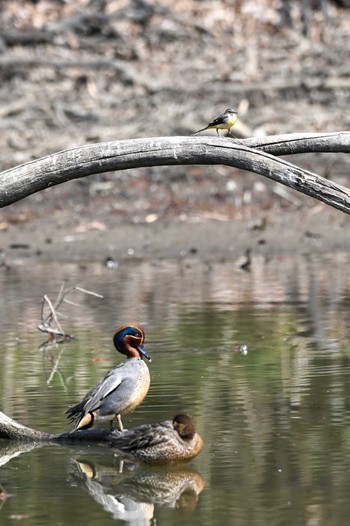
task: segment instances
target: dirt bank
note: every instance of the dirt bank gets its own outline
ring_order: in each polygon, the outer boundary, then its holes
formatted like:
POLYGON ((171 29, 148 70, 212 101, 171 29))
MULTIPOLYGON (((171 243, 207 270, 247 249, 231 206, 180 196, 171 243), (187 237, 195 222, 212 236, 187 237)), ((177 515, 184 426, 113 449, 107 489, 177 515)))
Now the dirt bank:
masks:
POLYGON ((117 215, 94 213, 68 212, 38 215, 30 208, 23 210, 22 223, 6 223, 6 229, 1 232, 1 244, 3 261, 10 265, 19 260, 25 261, 29 259, 70 261, 85 260, 97 260, 109 265, 122 258, 166 258, 195 256, 204 259, 231 258, 241 265, 247 261, 247 251, 251 253, 251 257, 262 256, 267 259, 286 255, 316 253, 320 254, 350 249, 349 226, 350 217, 320 204, 315 204, 301 209, 287 210, 278 209, 263 211, 248 207, 240 212, 241 216, 232 218, 218 207, 217 211, 193 213, 189 216, 179 208, 177 213, 173 210, 164 217, 158 217, 156 212, 148 213, 144 222, 133 222, 117 215))
MULTIPOLYGON (((239 110, 239 121, 235 129, 238 136, 291 132, 334 131, 350 128, 350 88, 347 64, 350 12, 338 2, 290 3, 273 0, 234 2, 223 1, 207 2, 126 2, 121 1, 60 3, 47 0, 33 2, 5 1, 1 11, 0 103, 1 150, 0 169, 5 169, 52 152, 91 142, 162 135, 188 135, 205 124, 226 107, 233 106, 239 110)), ((202 257, 240 257, 250 250, 265 257, 298 251, 330 251, 348 248, 347 217, 312 200, 254 175, 222 167, 152 168, 91 177, 52 188, 0 211, 0 247, 5 261, 11 262, 22 258, 97 259, 128 257, 177 257, 195 253, 202 257)), ((349 185, 349 161, 342 155, 311 155, 291 160, 345 185, 349 185)))

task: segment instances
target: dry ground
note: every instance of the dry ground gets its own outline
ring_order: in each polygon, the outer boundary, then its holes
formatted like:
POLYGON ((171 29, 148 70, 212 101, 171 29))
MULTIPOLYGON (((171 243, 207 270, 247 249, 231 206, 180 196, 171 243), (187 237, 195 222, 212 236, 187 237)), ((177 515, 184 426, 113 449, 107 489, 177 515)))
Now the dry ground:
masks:
MULTIPOLYGON (((162 135, 189 135, 228 106, 238 107, 240 119, 235 132, 239 136, 294 132, 349 130, 350 75, 348 48, 350 37, 350 10, 334 2, 310 2, 310 9, 305 11, 305 3, 297 1, 267 0, 142 1, 88 1, 64 2, 43 0, 33 1, 2 1, 0 28, 0 83, 1 170, 56 151, 92 142, 162 135)), ((267 257, 272 253, 292 253, 296 250, 325 251, 347 249, 347 216, 258 176, 223 167, 153 168, 91 177, 52 188, 0 211, 0 247, 7 262, 25 256, 67 259, 147 256, 154 257, 178 256, 195 253, 203 257, 239 257, 248 248, 267 257)), ((349 186, 349 164, 345 155, 310 155, 292 159, 308 169, 349 186)))

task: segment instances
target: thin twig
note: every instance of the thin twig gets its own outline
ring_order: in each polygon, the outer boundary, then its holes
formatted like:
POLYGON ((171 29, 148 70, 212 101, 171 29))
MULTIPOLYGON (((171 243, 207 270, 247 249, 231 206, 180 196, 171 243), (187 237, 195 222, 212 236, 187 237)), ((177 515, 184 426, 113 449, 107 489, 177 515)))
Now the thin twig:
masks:
POLYGON ((58 319, 57 316, 55 308, 51 302, 51 301, 47 295, 43 295, 45 300, 48 304, 51 310, 51 314, 57 326, 60 333, 64 334, 64 333, 61 327, 58 319))
POLYGON ((59 336, 64 337, 65 335, 66 334, 62 331, 60 331, 49 326, 41 323, 36 327, 42 332, 44 332, 50 334, 54 336, 59 336))
POLYGON ((99 298, 103 299, 103 296, 97 293, 83 288, 79 286, 76 286, 75 289, 82 292, 99 298))
MULTIPOLYGON (((52 308, 54 312, 58 310, 57 309, 60 305, 64 296, 64 282, 60 285, 60 289, 57 297, 54 304, 52 307, 51 311, 45 319, 43 319, 43 310, 42 313, 42 322, 45 326, 45 324, 50 324, 52 320, 52 308)), ((44 296, 44 301, 45 303, 46 296, 44 296)))
POLYGON ((59 292, 55 301, 53 304, 47 295, 44 295, 41 307, 41 322, 38 326, 39 330, 48 334, 49 336, 49 341, 45 343, 62 343, 73 338, 73 336, 66 333, 62 328, 59 321, 59 316, 66 318, 69 316, 57 310, 64 303, 75 306, 81 307, 82 305, 67 299, 68 295, 76 291, 91 295, 102 299, 104 297, 99 294, 81 287, 77 286, 70 287, 66 289, 64 287, 64 281, 60 287, 59 292), (44 315, 46 303, 49 307, 50 311, 46 318, 44 315), (54 322, 55 326, 51 326, 54 322))
POLYGON ((71 305, 79 307, 84 306, 81 304, 79 304, 67 299, 64 299, 63 302, 68 304, 71 305))

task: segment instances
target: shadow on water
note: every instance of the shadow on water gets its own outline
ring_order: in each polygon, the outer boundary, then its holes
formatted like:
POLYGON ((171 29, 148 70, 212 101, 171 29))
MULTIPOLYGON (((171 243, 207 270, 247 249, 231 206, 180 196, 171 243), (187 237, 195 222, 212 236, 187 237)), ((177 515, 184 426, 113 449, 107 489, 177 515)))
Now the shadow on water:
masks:
POLYGON ((104 455, 96 460, 88 452, 74 453, 58 448, 44 448, 13 459, 1 468, 1 485, 13 496, 3 503, 0 518, 6 522, 11 514, 28 513, 27 524, 40 524, 39 518, 55 512, 63 525, 78 522, 89 525, 103 520, 105 524, 121 521, 118 509, 130 510, 129 524, 139 524, 128 505, 140 491, 138 503, 146 503, 144 518, 152 512, 158 524, 219 524, 226 522, 236 525, 325 524, 347 524, 350 511, 348 465, 350 457, 350 434, 348 425, 350 356, 348 318, 350 290, 350 268, 347 255, 341 253, 319 259, 310 258, 272 258, 269 262, 253 258, 250 272, 241 271, 232 261, 202 263, 198 260, 121 262, 116 269, 108 270, 101 264, 18 266, 0 275, 0 285, 3 301, 0 307, 0 384, 1 410, 22 423, 38 429, 57 432, 69 429, 63 413, 67 407, 78 400, 111 367, 123 359, 115 353, 111 341, 113 330, 124 322, 136 321, 144 327, 146 334, 145 346, 152 357, 150 390, 143 404, 124 420, 126 427, 168 419, 180 412, 190 414, 204 441, 204 451, 184 469, 184 473, 195 473, 193 486, 181 493, 181 469, 174 478, 168 470, 130 469, 126 466, 121 474, 115 459, 104 455), (76 337, 69 344, 46 350, 38 350, 44 338, 36 329, 43 293, 55 296, 63 280, 70 285, 78 284, 104 295, 103 301, 84 297, 81 307, 65 305, 63 324, 76 337), (162 487, 167 504, 152 500, 152 481, 162 487), (174 482, 174 494, 168 488, 168 478, 174 482), (246 345, 247 354, 239 351, 246 345))

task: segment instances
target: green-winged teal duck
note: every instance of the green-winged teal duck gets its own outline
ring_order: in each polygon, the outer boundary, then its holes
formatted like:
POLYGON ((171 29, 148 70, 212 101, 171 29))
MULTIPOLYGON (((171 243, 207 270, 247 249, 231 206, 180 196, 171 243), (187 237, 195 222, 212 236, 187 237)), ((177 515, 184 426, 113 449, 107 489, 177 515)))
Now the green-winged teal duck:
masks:
POLYGON ((113 420, 117 418, 119 430, 123 430, 121 416, 131 413, 135 408, 141 404, 149 389, 150 383, 150 377, 148 367, 143 360, 143 356, 151 360, 142 345, 145 337, 143 329, 139 326, 130 324, 120 327, 114 335, 113 342, 116 349, 121 353, 127 356, 127 360, 108 372, 95 386, 90 389, 82 401, 76 405, 69 408, 66 412, 67 418, 76 423, 75 430, 91 428, 97 422, 104 422, 109 421, 113 428, 113 420))

